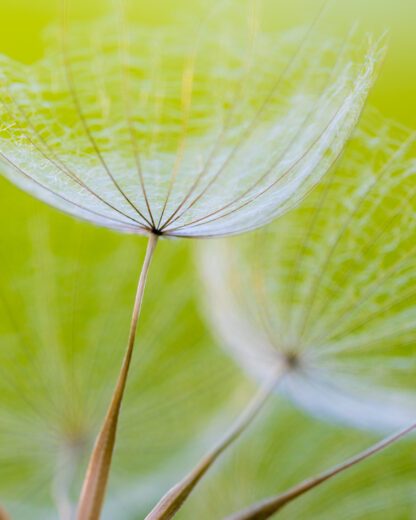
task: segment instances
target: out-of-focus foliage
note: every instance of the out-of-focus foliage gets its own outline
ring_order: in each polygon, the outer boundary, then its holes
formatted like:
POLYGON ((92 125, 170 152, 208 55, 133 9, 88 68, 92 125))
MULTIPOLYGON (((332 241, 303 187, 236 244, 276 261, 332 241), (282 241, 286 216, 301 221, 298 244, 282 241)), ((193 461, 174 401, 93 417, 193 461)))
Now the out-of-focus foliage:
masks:
POLYGON ((294 365, 285 385, 293 398, 314 411, 332 414, 364 426, 399 426, 412 421, 416 400, 415 364, 416 318, 416 248, 416 147, 413 133, 374 115, 363 119, 338 167, 328 174, 316 190, 295 210, 267 228, 264 232, 229 241, 224 252, 220 244, 203 248, 203 262, 212 316, 235 357, 248 370, 260 377, 264 377, 283 356, 291 359, 294 365))

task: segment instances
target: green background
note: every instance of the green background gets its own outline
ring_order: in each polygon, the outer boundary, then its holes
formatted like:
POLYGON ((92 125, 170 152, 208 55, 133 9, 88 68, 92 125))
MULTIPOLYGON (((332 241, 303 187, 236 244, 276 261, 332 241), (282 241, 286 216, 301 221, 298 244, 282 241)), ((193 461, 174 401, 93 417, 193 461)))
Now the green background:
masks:
MULTIPOLYGON (((32 199, 0 179, 0 283, 2 308, 0 319, 0 499, 15 518, 58 518, 50 509, 53 491, 67 475, 66 449, 77 455, 72 492, 76 498, 87 455, 110 394, 123 353, 139 265, 144 252, 144 239, 120 235, 73 221, 32 199)), ((191 243, 170 240, 160 245, 150 277, 132 373, 122 417, 105 518, 142 519, 151 505, 205 450, 245 404, 253 389, 219 348, 201 317, 200 287, 191 243)), ((367 446, 376 436, 314 420, 281 401, 273 400, 261 419, 208 478, 177 518, 186 519, 219 519, 227 513, 292 484, 367 446)), ((322 519, 411 520, 416 518, 416 457, 413 443, 406 442, 325 486, 286 509, 281 518, 322 519)), ((409 0, 335 0, 329 4, 319 26, 332 34, 346 34, 353 23, 359 22, 359 31, 379 35, 388 29, 389 50, 369 102, 386 116, 416 128, 416 39, 414 31, 416 4, 409 0)), ((0 4, 0 52, 29 63, 42 55, 41 31, 48 23, 59 20, 61 4, 52 0, 3 0, 0 4)), ((311 23, 322 3, 311 0, 278 1, 270 3, 273 14, 267 21, 276 29, 311 23)), ((191 1, 130 2, 130 17, 149 23, 169 23, 181 11, 204 10, 204 6, 191 1)), ((111 3, 75 0, 71 4, 72 18, 90 19, 111 10, 111 3)))

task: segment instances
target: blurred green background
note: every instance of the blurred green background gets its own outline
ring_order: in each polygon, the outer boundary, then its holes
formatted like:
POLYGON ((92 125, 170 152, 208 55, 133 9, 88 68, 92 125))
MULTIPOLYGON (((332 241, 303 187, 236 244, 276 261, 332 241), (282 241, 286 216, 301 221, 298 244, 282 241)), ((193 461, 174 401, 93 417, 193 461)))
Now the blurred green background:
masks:
MULTIPOLYGON (((123 353, 138 270, 145 246, 142 238, 122 236, 78 222, 55 212, 0 179, 1 258, 0 281, 0 498, 15 519, 59 518, 51 504, 61 501, 60 490, 71 480, 74 499, 77 495, 88 452, 107 403, 123 353), (67 460, 75 461, 73 469, 67 460)), ((149 282, 132 373, 122 417, 105 519, 139 520, 152 504, 205 450, 238 412, 252 393, 253 387, 222 352, 200 317, 199 288, 191 244, 170 240, 160 246, 149 282)), ((273 401, 260 421, 209 476, 177 518, 214 520, 270 493, 276 492, 370 444, 376 436, 313 420, 285 403, 273 401)), ((343 476, 283 511, 282 518, 317 519, 416 520, 416 460, 414 443, 406 442, 343 476)), ((389 49, 377 83, 368 101, 386 116, 416 129, 416 39, 414 31, 416 3, 410 0, 332 0, 319 26, 332 34, 346 34, 354 23, 359 22, 359 31, 380 35, 388 29, 389 49)), ((41 29, 60 18, 61 2, 53 0, 2 0, 0 7, 0 52, 27 63, 43 55, 41 29)), ((181 12, 207 10, 202 1, 157 1, 128 3, 130 17, 148 23, 169 23, 181 12)), ((273 15, 266 18, 273 29, 311 23, 323 2, 312 0, 275 1, 268 8, 273 15)), ((73 0, 70 7, 73 19, 91 19, 112 10, 112 2, 73 0)))

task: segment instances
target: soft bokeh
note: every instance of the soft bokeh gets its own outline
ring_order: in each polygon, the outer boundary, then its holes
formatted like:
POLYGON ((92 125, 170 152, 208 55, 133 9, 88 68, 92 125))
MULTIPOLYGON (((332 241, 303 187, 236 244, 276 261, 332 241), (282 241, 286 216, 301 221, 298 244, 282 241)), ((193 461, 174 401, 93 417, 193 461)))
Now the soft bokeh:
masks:
MULTIPOLYGON (((58 516, 48 512, 60 481, 64 487, 67 475, 55 469, 68 466, 64 455, 59 450, 62 439, 81 440, 88 448, 110 394, 123 351, 138 270, 144 250, 143 238, 125 237, 66 218, 0 179, 1 256, 0 369, 0 499, 17 519, 44 520, 58 516)), ((181 477, 241 409, 252 391, 249 383, 222 353, 198 316, 198 285, 189 244, 165 243, 157 254, 144 304, 143 325, 124 409, 105 519, 140 520, 163 491, 181 477)), ((289 406, 273 401, 267 414, 202 485, 177 519, 214 520, 344 459, 374 440, 373 436, 306 417, 289 406)), ((380 35, 388 29, 389 50, 370 100, 384 115, 416 128, 416 39, 414 33, 416 3, 409 0, 332 0, 319 23, 319 30, 342 37, 348 34, 352 25, 358 21, 357 33, 380 35)), ((356 469, 285 510, 282 519, 412 520, 416 514, 416 503, 408 498, 415 486, 416 464, 414 443, 405 442, 370 463, 356 469)), ((2 0, 0 7, 0 52, 28 63, 43 55, 42 31, 49 23, 59 21, 62 5, 61 0, 2 0)), ((152 2, 127 2, 130 19, 151 24, 170 23, 182 12, 206 12, 206 2, 156 0, 152 2)), ((311 24, 323 2, 314 0, 266 1, 267 23, 272 30, 311 24)), ((72 0, 70 18, 87 20, 109 12, 118 2, 72 0)), ((73 498, 77 495, 86 461, 80 454, 80 466, 74 470, 73 498)))

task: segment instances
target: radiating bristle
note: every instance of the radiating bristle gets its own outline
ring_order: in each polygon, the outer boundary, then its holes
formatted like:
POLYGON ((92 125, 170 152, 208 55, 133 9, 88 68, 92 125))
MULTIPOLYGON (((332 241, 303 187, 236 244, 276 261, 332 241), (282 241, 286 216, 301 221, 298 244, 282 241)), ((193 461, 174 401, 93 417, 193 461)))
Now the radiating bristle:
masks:
POLYGON ((286 384, 288 393, 299 403, 315 413, 330 415, 370 428, 398 427, 411 420, 416 395, 412 381, 416 315, 414 281, 415 275, 416 189, 415 134, 370 111, 358 128, 339 166, 327 175, 317 190, 296 209, 260 234, 232 241, 226 251, 208 246, 202 256, 210 313, 226 343, 245 368, 262 378, 271 368, 272 355, 296 355, 300 364, 286 384))
POLYGON ((49 31, 49 44, 45 58, 32 65, 21 65, 3 56, 1 60, 0 119, 0 155, 6 175, 14 182, 39 198, 75 216, 125 232, 148 234, 152 229, 169 236, 200 237, 236 234, 261 226, 293 207, 310 191, 337 158, 356 123, 374 77, 376 64, 381 52, 377 45, 358 45, 351 37, 338 41, 317 34, 315 25, 279 34, 265 33, 252 9, 248 18, 239 15, 231 26, 223 21, 237 9, 236 5, 225 13, 218 9, 195 27, 186 23, 160 28, 131 25, 120 12, 117 23, 105 19, 86 25, 65 24, 64 30, 49 31))

